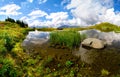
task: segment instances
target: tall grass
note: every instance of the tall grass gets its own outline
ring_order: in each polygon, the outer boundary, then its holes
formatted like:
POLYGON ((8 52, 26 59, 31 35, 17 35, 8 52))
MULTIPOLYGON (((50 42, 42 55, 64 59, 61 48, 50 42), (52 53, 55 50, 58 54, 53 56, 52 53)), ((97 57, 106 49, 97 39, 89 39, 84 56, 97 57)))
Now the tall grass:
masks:
POLYGON ((50 41, 51 45, 57 45, 66 47, 71 49, 75 47, 78 47, 79 46, 82 39, 82 37, 81 39, 82 35, 79 35, 81 34, 76 31, 55 31, 51 33, 50 36, 50 41))

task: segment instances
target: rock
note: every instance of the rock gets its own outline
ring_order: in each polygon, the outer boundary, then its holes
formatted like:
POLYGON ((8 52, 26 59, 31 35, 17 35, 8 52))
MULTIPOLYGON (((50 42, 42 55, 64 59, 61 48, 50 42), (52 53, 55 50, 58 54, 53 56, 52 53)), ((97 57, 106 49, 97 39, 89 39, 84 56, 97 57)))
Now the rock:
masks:
POLYGON ((107 48, 110 47, 108 48, 114 47, 115 48, 119 48, 120 50, 120 33, 115 33, 114 31, 108 32, 102 32, 98 30, 92 29, 90 30, 86 30, 80 31, 79 30, 80 34, 84 34, 88 37, 86 38, 96 38, 106 42, 107 46, 107 48))
POLYGON ((101 40, 94 38, 88 38, 84 40, 83 40, 82 44, 81 42, 82 46, 93 48, 97 49, 101 49, 105 47, 105 42, 104 42, 101 40))

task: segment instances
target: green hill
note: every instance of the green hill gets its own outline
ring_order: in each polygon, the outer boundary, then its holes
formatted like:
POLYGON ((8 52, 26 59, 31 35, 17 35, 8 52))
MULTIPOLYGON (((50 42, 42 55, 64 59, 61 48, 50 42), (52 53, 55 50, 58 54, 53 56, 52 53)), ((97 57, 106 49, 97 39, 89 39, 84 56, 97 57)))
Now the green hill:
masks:
POLYGON ((106 32, 115 31, 116 32, 120 31, 120 27, 116 25, 106 22, 98 24, 97 24, 93 26, 88 27, 88 29, 95 29, 106 32))
POLYGON ((112 24, 107 22, 105 22, 91 26, 84 27, 74 28, 66 28, 63 30, 76 30, 74 31, 78 30, 76 31, 85 30, 94 29, 99 30, 105 32, 115 31, 116 32, 120 32, 120 26, 112 24))

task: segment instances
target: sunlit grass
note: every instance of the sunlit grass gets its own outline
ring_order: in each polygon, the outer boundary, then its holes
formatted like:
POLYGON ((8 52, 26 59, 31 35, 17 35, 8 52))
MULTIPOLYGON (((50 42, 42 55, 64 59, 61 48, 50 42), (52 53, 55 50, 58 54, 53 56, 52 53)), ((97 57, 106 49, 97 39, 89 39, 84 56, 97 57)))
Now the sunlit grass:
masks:
POLYGON ((103 32, 108 32, 113 31, 117 33, 120 33, 120 27, 117 25, 112 24, 107 22, 105 22, 91 26, 89 26, 82 28, 84 27, 74 28, 65 28, 62 30, 73 30, 77 31, 86 30, 94 29, 99 30, 103 32))

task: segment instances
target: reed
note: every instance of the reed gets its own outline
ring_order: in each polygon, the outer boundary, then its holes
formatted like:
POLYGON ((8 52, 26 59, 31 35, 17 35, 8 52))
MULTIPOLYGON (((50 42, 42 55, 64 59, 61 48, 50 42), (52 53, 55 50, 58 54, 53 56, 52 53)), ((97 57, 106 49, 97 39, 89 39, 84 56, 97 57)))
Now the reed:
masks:
POLYGON ((71 49, 75 47, 78 47, 79 46, 82 39, 82 35, 80 35, 80 33, 76 31, 55 31, 51 33, 50 36, 50 41, 51 45, 58 45, 62 47, 63 46, 71 49))

